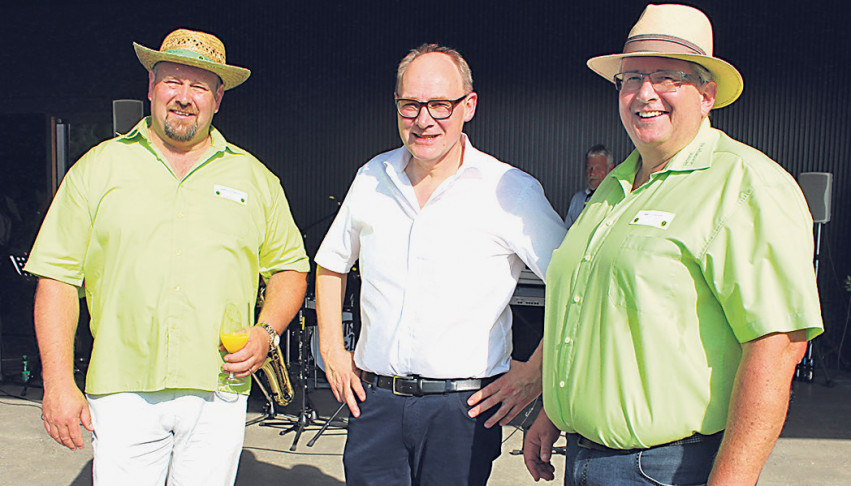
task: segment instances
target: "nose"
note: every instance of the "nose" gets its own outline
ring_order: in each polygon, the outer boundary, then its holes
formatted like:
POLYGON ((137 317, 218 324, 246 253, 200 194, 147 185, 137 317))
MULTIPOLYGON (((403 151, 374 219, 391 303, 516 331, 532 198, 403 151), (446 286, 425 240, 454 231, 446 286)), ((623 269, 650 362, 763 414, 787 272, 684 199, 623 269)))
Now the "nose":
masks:
POLYGON ((174 97, 175 101, 183 105, 187 105, 191 103, 191 98, 190 93, 191 87, 187 84, 181 84, 175 91, 174 97))
POLYGON ((424 128, 429 126, 434 123, 434 119, 431 116, 426 105, 421 105, 420 110, 415 120, 416 123, 419 127, 424 128))
POLYGON ((635 95, 641 100, 647 101, 652 100, 658 98, 658 94, 652 85, 649 75, 644 75, 641 85, 635 95))

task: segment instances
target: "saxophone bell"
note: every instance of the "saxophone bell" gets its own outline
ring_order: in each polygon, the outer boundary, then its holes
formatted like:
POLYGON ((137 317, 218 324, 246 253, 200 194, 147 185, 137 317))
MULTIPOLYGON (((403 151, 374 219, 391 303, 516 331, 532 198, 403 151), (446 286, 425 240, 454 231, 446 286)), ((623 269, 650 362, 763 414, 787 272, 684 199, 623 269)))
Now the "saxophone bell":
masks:
POLYGON ((258 371, 262 371, 270 388, 271 397, 278 406, 283 407, 291 403, 294 398, 295 394, 284 359, 280 346, 275 346, 275 349, 270 350, 265 361, 258 371))

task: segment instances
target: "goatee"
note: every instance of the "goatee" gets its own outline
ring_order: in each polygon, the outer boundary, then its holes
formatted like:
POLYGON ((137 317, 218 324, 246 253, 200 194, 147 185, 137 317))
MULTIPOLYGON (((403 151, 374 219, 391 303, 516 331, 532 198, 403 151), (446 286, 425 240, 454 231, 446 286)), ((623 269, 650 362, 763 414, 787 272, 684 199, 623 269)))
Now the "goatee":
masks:
POLYGON ((196 134, 198 127, 197 123, 193 123, 187 126, 173 127, 167 118, 164 123, 164 132, 167 137, 178 142, 186 142, 192 140, 196 134))

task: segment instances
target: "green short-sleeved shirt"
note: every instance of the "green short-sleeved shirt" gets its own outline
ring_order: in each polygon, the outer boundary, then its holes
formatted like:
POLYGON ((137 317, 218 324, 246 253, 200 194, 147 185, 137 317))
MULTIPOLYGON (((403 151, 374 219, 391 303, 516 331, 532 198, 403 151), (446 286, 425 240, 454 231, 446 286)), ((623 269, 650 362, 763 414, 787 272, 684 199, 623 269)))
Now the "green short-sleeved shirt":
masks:
POLYGON ((605 179, 554 255, 547 273, 544 362, 544 403, 547 414, 557 426, 613 448, 644 448, 673 441, 697 433, 712 434, 725 428, 730 394, 741 355, 741 343, 771 333, 806 329, 810 340, 823 330, 813 265, 812 220, 801 191, 789 174, 763 154, 710 127, 706 119, 695 139, 638 190, 630 191, 640 160, 636 151, 605 179))
POLYGON ((179 388, 247 392, 250 382, 231 388, 223 379, 218 333, 226 303, 233 302, 243 311, 247 326, 252 323, 259 274, 267 278, 279 270, 309 271, 308 259, 279 180, 248 152, 228 143, 217 130, 211 129, 212 145, 196 167, 180 181, 151 143, 147 118, 124 136, 101 143, 82 157, 65 177, 46 216, 26 266, 27 272, 78 286, 84 282, 94 342, 86 383, 86 393, 94 394, 179 388))

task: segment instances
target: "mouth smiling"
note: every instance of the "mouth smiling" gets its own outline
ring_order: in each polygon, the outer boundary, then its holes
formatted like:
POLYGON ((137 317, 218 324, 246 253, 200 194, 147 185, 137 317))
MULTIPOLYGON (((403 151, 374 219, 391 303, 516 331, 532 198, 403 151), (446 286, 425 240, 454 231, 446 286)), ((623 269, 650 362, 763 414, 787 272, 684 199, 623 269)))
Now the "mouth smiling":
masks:
POLYGON ((182 117, 189 117, 194 116, 197 114, 193 112, 183 111, 176 109, 171 109, 170 112, 182 117))
POLYGON ((667 112, 661 111, 647 111, 645 112, 638 112, 636 113, 639 118, 643 119, 647 119, 654 118, 660 116, 661 116, 667 112))

